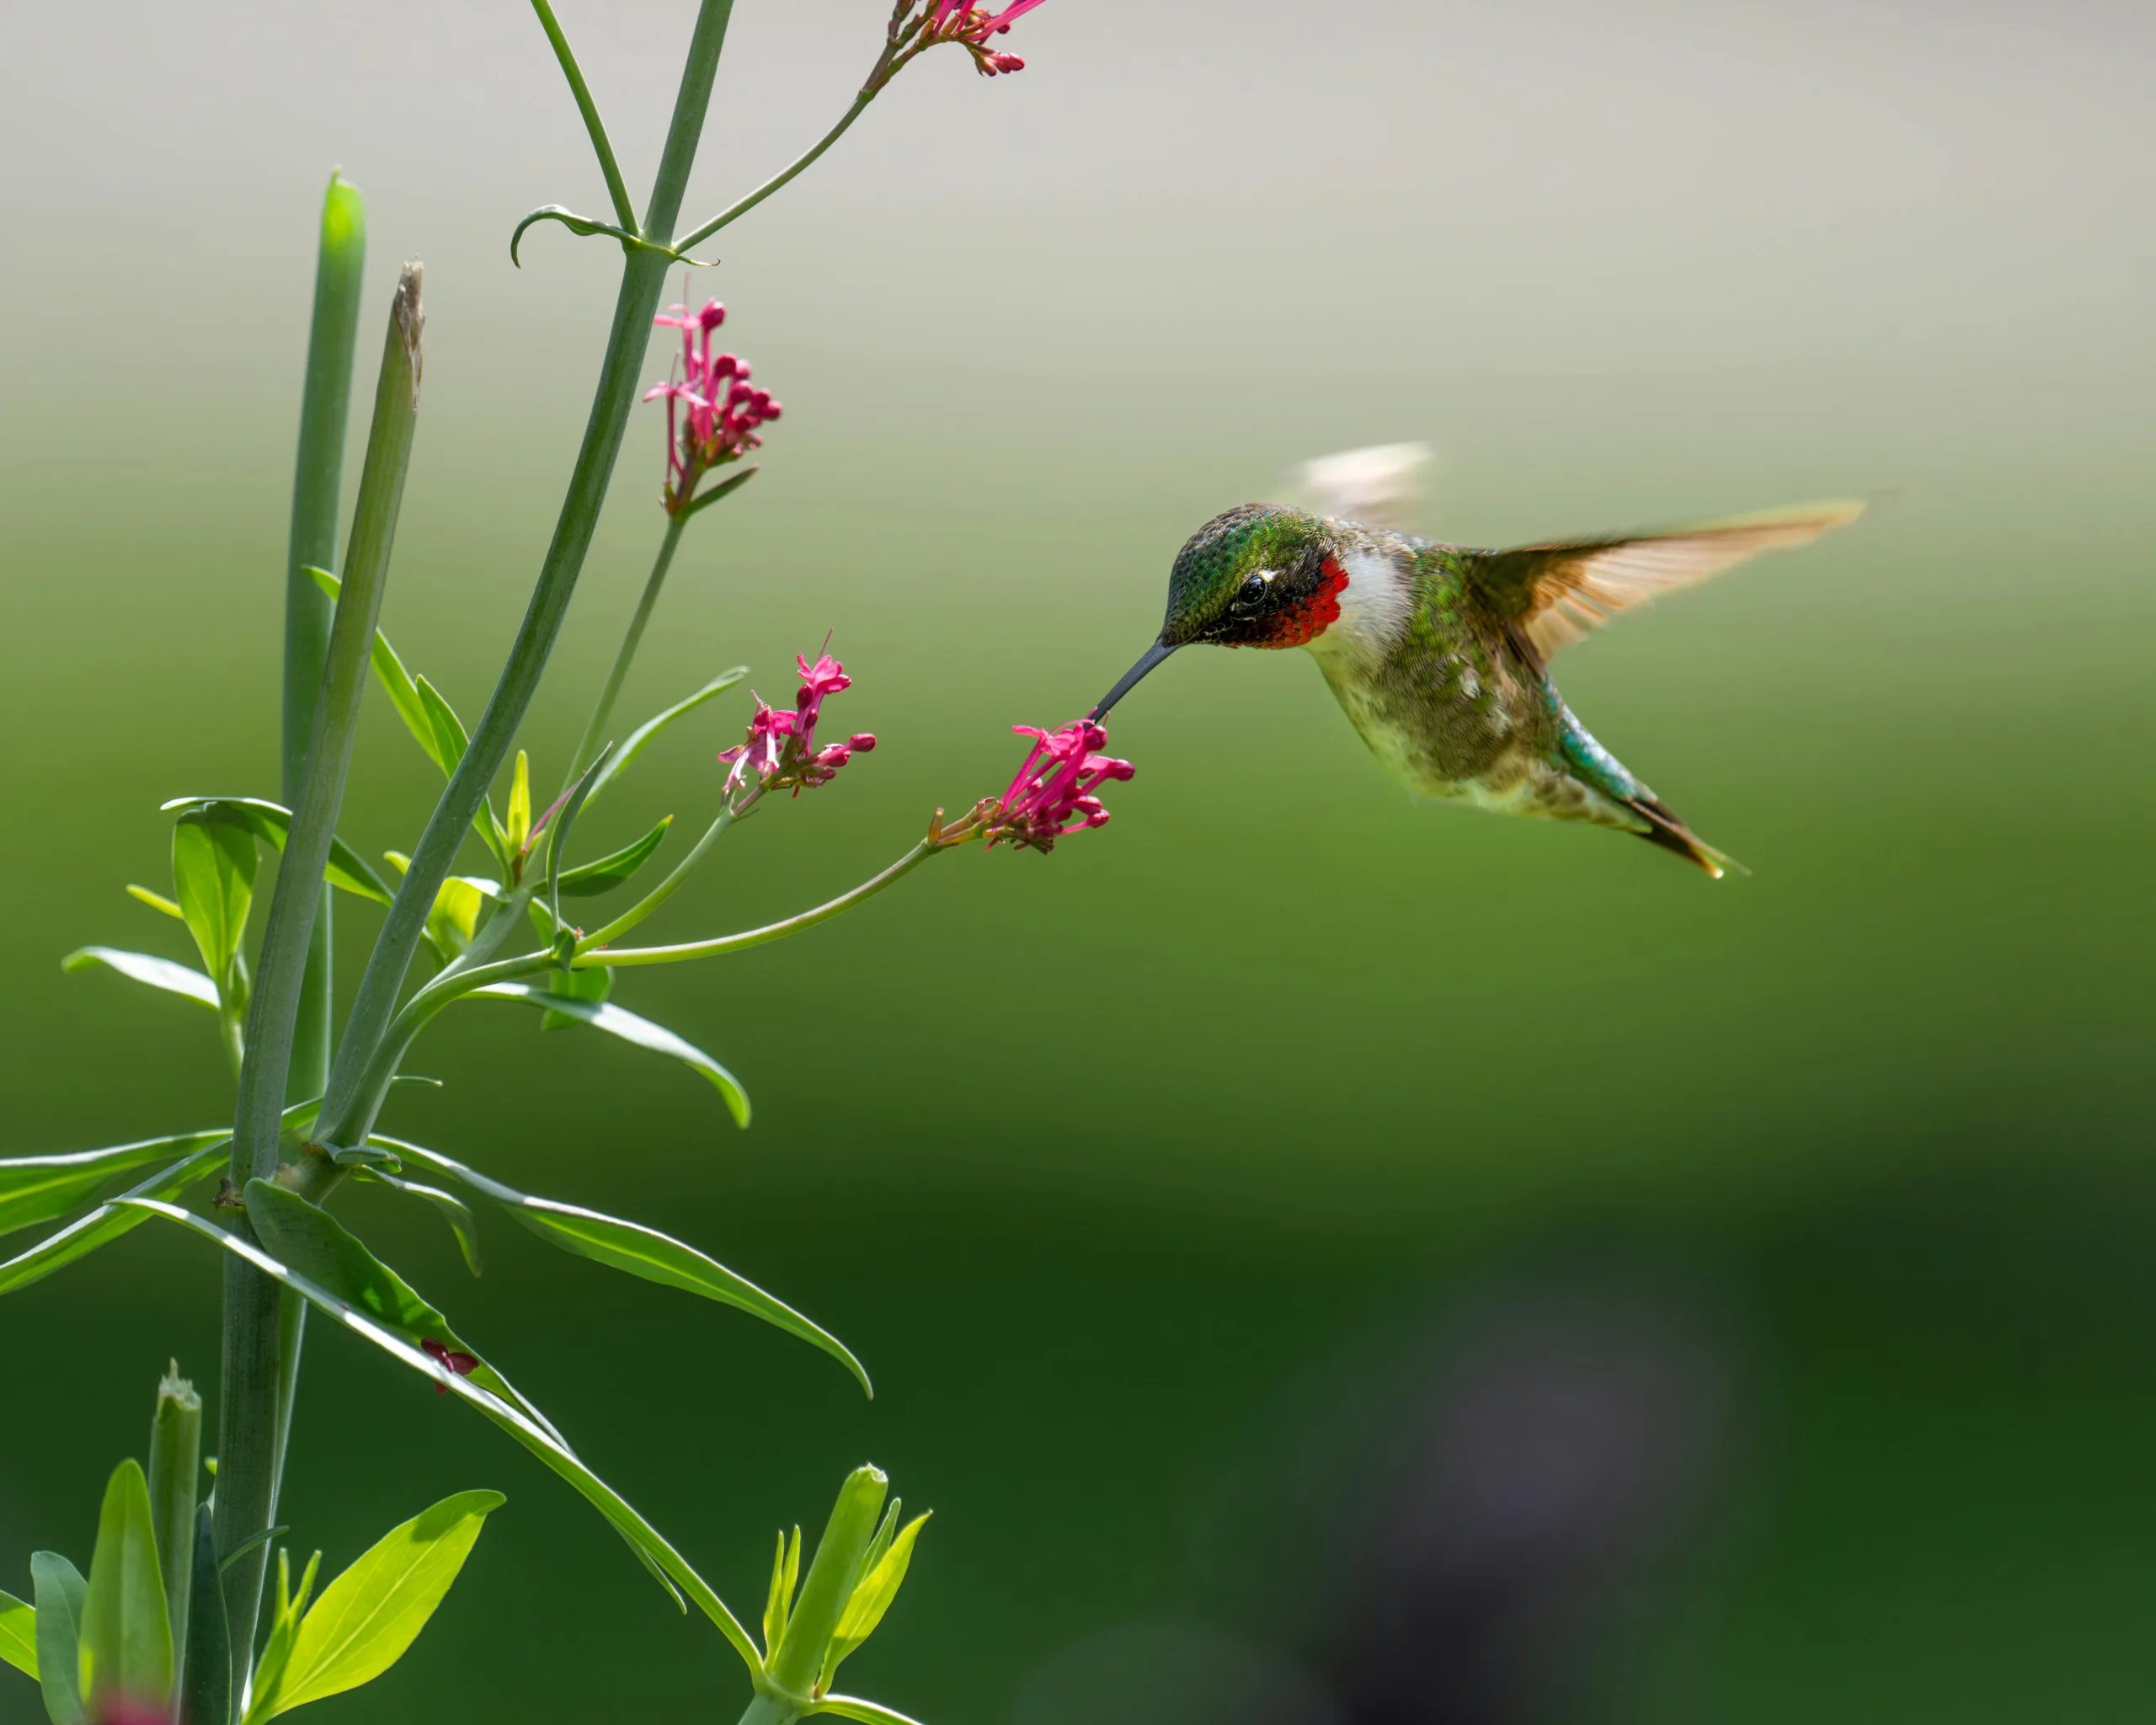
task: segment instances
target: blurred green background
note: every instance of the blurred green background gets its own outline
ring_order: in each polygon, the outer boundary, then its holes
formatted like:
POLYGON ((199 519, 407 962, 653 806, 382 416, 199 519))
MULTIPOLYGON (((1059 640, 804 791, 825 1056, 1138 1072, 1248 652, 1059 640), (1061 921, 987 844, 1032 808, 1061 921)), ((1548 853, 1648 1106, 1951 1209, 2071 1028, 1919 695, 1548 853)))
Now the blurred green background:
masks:
MULTIPOLYGON (((845 1467, 871 1456, 936 1518, 904 1599, 846 1681, 936 1725, 1118 1721, 2119 1719, 2156 1704, 2156 1184, 2148 1163, 2150 403, 2148 14, 2128 7, 1762 7, 1193 4, 1145 12, 1054 0, 1012 33, 1025 74, 984 84, 943 53, 910 72, 835 154, 718 246, 729 335, 787 405, 755 485, 693 528, 629 697, 639 716, 737 661, 771 694, 829 630, 857 683, 832 715, 882 740, 839 783, 752 822, 654 927, 672 938, 755 924, 860 879, 1010 772, 1010 725, 1077 714, 1152 635, 1167 561, 1191 529, 1318 452, 1407 436, 1437 445, 1433 529, 1476 543, 1649 524, 1855 491, 1897 496, 1855 530, 1621 624, 1560 662, 1566 696, 1605 742, 1755 875, 1714 885, 1644 844, 1413 805, 1365 754, 1301 654, 1185 654, 1118 713, 1115 822, 1050 857, 954 855, 843 922, 719 965, 633 975, 620 996, 719 1054, 756 1098, 746 1134, 679 1067, 479 1003, 444 1021, 386 1125, 532 1188, 666 1225, 826 1322, 877 1375, 873 1406, 825 1359, 739 1316, 558 1257, 493 1215, 476 1284, 432 1217, 357 1191, 344 1210, 747 1614, 759 1601, 772 1526, 820 1519, 845 1467)), ((164 882, 168 796, 274 790, 277 599, 316 205, 332 163, 369 194, 374 306, 406 254, 428 263, 428 398, 385 622, 405 655, 475 718, 536 564, 585 405, 615 267, 604 246, 541 230, 513 272, 504 243, 525 208, 604 200, 536 25, 511 3, 28 10, 1 26, 0 652, 6 1153, 62 1151, 218 1121, 231 1100, 208 1014, 56 960, 89 940, 184 952, 120 886, 164 882)), ((435 1497, 483 1483, 510 1493, 456 1594, 397 1672, 322 1719, 732 1717, 744 1685, 715 1634, 675 1615, 611 1532, 530 1459, 349 1338, 316 1332, 298 1419, 288 1519, 334 1567, 435 1497)), ((149 1230, 7 1303, 0 1584, 22 1592, 33 1546, 88 1555, 99 1483, 142 1433, 165 1359, 214 1380, 216 1272, 193 1242, 149 1230)), ((814 136, 873 55, 879 8, 741 3, 691 208, 717 207, 814 136)), ((645 409, 527 744, 558 774, 659 535, 659 423, 645 409)), ((648 171, 691 8, 563 4, 634 182, 648 171)), ((669 735, 589 836, 619 841, 667 809, 700 823, 746 693, 669 735)), ((368 852, 410 845, 433 775, 374 696, 343 833, 368 852)), ((344 904, 339 936, 349 986, 374 921, 344 904)), ((29 1685, 5 1681, 0 1722, 38 1717, 29 1685)))

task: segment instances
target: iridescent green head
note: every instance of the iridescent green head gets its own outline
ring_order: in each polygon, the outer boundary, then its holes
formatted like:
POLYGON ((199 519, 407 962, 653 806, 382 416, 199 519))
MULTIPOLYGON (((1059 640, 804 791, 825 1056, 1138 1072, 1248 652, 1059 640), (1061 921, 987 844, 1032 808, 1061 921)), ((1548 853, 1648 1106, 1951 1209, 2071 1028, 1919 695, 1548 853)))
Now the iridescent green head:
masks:
POLYGON ((1340 615, 1337 595, 1348 583, 1321 520, 1304 511, 1275 505, 1250 504, 1228 511, 1206 524, 1181 549, 1171 570, 1166 617, 1158 640, 1094 711, 1101 716, 1167 654, 1190 644, 1277 648, 1306 644, 1340 615))

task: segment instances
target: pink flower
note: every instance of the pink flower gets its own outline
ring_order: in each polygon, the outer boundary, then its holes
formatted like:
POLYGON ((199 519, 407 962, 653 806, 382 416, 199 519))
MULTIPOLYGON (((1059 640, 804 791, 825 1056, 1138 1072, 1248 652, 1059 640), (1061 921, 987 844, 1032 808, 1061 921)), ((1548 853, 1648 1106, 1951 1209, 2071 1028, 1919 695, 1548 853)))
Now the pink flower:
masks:
POLYGON ((1089 720, 1080 720, 1051 732, 1028 726, 1013 726, 1014 733, 1037 740, 1003 796, 985 810, 983 823, 990 848, 1003 841, 1048 852, 1059 837, 1105 824, 1111 816, 1096 793, 1108 780, 1128 781, 1135 774, 1133 763, 1096 752, 1107 741, 1105 728, 1089 720))
POLYGON ((795 793, 828 782, 854 754, 871 752, 877 745, 873 734, 853 734, 843 742, 816 746, 814 735, 825 698, 851 686, 841 663, 825 653, 813 665, 803 657, 797 657, 801 679, 793 712, 774 709, 758 698, 757 710, 749 723, 746 741, 720 753, 718 759, 729 766, 727 784, 729 793, 752 784, 764 790, 791 788, 795 793))
MULTIPOLYGON (((423 1354, 457 1376, 469 1375, 479 1363, 476 1357, 467 1353, 451 1349, 433 1338, 422 1338, 420 1348, 423 1354)), ((438 1382, 435 1386, 436 1394, 447 1394, 447 1385, 438 1382)))
POLYGON ((1018 0, 994 13, 969 4, 968 0, 937 0, 932 10, 926 13, 920 47, 943 42, 958 42, 972 54, 979 73, 990 77, 1022 70, 1026 62, 1015 55, 989 49, 990 38, 1007 33, 1012 23, 1042 3, 1043 0, 1018 0))
POLYGON ((665 398, 668 415, 669 467, 664 503, 670 512, 678 514, 692 502, 696 484, 705 473, 762 446, 756 428, 782 417, 782 406, 766 390, 750 385, 750 366, 734 354, 712 352, 712 334, 725 321, 725 307, 714 298, 696 311, 680 303, 654 319, 654 325, 681 330, 681 377, 653 386, 643 399, 665 398))

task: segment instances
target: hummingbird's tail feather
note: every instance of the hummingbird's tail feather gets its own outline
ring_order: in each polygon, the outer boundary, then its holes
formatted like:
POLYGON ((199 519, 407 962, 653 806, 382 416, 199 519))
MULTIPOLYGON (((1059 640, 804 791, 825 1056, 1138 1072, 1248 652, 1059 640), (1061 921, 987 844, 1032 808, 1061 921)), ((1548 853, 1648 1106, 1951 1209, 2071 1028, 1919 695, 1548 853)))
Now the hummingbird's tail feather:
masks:
POLYGON ((1729 869, 1745 875, 1751 872, 1731 857, 1699 839, 1675 814, 1657 798, 1644 795, 1626 799, 1629 806, 1648 823, 1638 835, 1662 848, 1668 849, 1718 880, 1729 869))

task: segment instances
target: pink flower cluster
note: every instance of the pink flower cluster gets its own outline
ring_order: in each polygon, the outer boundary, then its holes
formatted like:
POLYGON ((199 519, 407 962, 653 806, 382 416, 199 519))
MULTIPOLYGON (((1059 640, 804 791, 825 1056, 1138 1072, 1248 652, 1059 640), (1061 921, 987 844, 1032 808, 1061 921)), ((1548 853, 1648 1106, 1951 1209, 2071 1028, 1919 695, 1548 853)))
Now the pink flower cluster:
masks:
POLYGON ((970 5, 968 0, 937 0, 927 18, 923 36, 924 44, 954 41, 963 45, 973 56, 978 72, 990 77, 1022 70, 1026 62, 1016 55, 989 49, 990 38, 1007 32, 1012 22, 1042 3, 1043 0, 1017 0, 994 14, 970 5))
POLYGON ((1080 720, 1051 732, 1028 726, 1013 726, 1014 733, 1037 740, 1005 793, 985 812, 988 846, 1006 842, 1048 852, 1059 837, 1105 824, 1110 816, 1097 793, 1108 781, 1128 781, 1135 774, 1133 763, 1097 753, 1107 742, 1106 729, 1090 720, 1080 720))
POLYGON ((680 329, 682 377, 654 386, 643 398, 667 400, 669 439, 668 510, 677 514, 691 502, 696 483, 705 473, 762 446, 756 428, 782 417, 782 407, 767 391, 750 385, 750 366, 734 354, 712 351, 712 334, 725 320, 723 304, 713 298, 696 312, 680 303, 654 318, 654 325, 680 329))
POLYGON ((774 709, 758 698, 758 709, 750 722, 745 742, 721 752, 717 759, 729 766, 727 784, 729 793, 751 783, 766 791, 790 788, 796 793, 828 782, 855 753, 868 753, 877 745, 873 734, 862 733, 819 748, 814 737, 825 697, 851 686, 841 663, 825 652, 813 665, 803 656, 796 658, 802 679, 792 712, 774 709))

